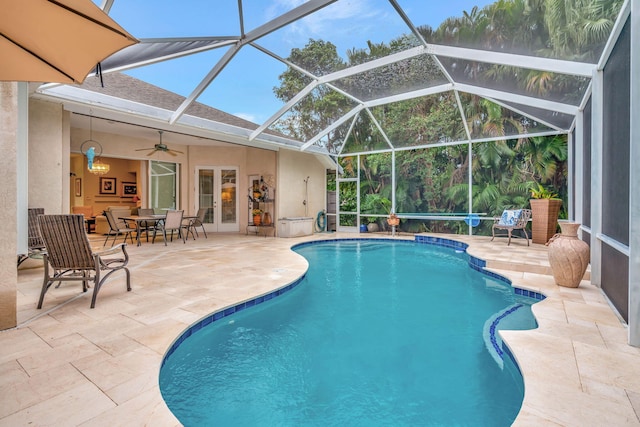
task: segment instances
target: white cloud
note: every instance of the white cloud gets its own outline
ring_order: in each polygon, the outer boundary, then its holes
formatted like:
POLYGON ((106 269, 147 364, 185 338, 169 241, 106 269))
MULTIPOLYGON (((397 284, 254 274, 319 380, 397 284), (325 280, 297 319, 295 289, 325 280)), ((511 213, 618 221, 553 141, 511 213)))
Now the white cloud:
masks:
MULTIPOLYGON (((381 31, 388 28, 392 22, 389 15, 395 15, 391 6, 385 2, 383 7, 374 0, 341 0, 288 25, 278 32, 279 42, 286 49, 277 51, 286 56, 292 47, 303 47, 309 39, 324 40, 330 41, 338 47, 338 53, 343 55, 348 48, 366 48, 366 40, 378 41, 381 31)), ((281 14, 305 2, 299 0, 275 0, 269 9, 269 14, 281 14)), ((389 41, 385 36, 381 41, 389 41)), ((395 16, 393 19, 398 20, 395 16)))
POLYGON ((368 0, 348 0, 334 3, 298 21, 291 26, 291 30, 300 35, 317 38, 331 38, 340 33, 358 31, 363 29, 372 25, 369 21, 380 13, 370 6, 368 0))
POLYGON ((265 11, 266 22, 271 20, 284 13, 297 7, 306 2, 306 0, 276 0, 272 2, 272 3, 265 11))
POLYGON ((253 123, 259 124, 259 122, 257 120, 257 116, 253 114, 249 113, 233 113, 233 115, 242 119, 249 121, 253 123))

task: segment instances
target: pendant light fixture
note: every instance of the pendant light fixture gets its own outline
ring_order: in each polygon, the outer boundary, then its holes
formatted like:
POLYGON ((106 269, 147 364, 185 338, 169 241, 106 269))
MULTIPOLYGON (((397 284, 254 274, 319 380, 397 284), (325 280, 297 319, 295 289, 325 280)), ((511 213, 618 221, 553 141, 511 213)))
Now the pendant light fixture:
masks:
POLYGON ((89 118, 90 122, 90 137, 81 144, 80 150, 87 158, 88 171, 97 175, 103 175, 109 172, 110 169, 110 165, 99 161, 103 151, 102 145, 97 141, 93 140, 92 135, 92 113, 91 109, 89 118), (97 153, 96 150, 100 150, 97 153))

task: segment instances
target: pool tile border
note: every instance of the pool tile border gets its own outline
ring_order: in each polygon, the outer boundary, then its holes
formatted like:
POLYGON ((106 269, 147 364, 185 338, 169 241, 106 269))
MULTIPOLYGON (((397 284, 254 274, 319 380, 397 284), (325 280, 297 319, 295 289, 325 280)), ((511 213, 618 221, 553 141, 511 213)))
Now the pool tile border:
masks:
POLYGON ((241 311, 247 308, 253 307, 283 294, 293 289, 304 280, 307 274, 303 274, 302 276, 293 282, 280 288, 268 293, 223 309, 208 315, 190 326, 173 342, 163 357, 161 369, 168 359, 185 340, 198 331, 214 322, 241 311))
MULTIPOLYGON (((370 241, 374 240, 426 244, 455 250, 457 252, 464 252, 468 257, 468 263, 471 268, 481 273, 511 285, 511 281, 505 277, 493 272, 486 270, 486 261, 468 254, 467 252, 468 244, 450 239, 430 236, 417 235, 414 241, 408 240, 399 240, 387 238, 374 239, 366 238, 346 238, 310 241, 294 245, 291 249, 312 245, 323 244, 328 242, 361 241, 370 241)), ((291 283, 271 292, 212 313, 187 328, 171 345, 163 357, 161 367, 182 343, 193 334, 212 323, 228 316, 270 300, 291 290, 303 281, 307 274, 303 274, 300 278, 291 283)), ((544 294, 512 286, 516 294, 540 300, 545 298, 544 294)), ((503 345, 503 350, 507 349, 507 354, 514 359, 507 347, 503 345)))
POLYGON ((473 269, 493 278, 512 285, 516 295, 519 295, 532 298, 538 300, 543 300, 547 297, 541 293, 513 286, 511 280, 499 274, 493 272, 485 269, 487 264, 485 260, 475 257, 467 253, 468 244, 445 238, 430 236, 419 236, 421 235, 415 237, 416 242, 426 244, 448 248, 463 251, 469 256, 469 266, 473 269))

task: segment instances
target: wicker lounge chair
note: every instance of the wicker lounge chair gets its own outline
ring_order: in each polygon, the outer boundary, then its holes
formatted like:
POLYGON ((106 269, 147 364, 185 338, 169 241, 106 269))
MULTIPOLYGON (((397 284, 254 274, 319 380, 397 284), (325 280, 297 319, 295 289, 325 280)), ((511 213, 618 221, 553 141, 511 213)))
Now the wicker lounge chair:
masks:
POLYGON ((45 294, 54 282, 69 281, 81 281, 84 293, 89 287, 89 282, 93 282, 94 289, 90 308, 94 309, 98 293, 103 284, 114 272, 122 270, 126 273, 126 285, 127 291, 131 291, 130 278, 130 273, 127 266, 129 259, 126 249, 126 243, 122 243, 110 249, 94 252, 91 248, 86 234, 83 215, 40 215, 38 219, 41 235, 47 251, 43 253, 44 263, 44 280, 37 308, 41 310, 45 294), (109 255, 114 255, 114 257, 104 258, 109 255))
POLYGON ((508 245, 510 245, 512 236, 515 237, 520 237, 512 235, 514 230, 522 230, 523 234, 527 241, 527 245, 529 246, 529 237, 526 228, 528 222, 531 217, 531 210, 527 209, 518 209, 516 210, 504 210, 500 218, 495 218, 492 228, 492 242, 496 235, 496 230, 502 230, 507 231, 508 239, 508 245))
POLYGON ((32 257, 36 257, 41 255, 45 247, 40 234, 38 223, 38 216, 44 214, 44 208, 28 208, 28 253, 18 255, 17 264, 18 267, 26 260, 32 257))

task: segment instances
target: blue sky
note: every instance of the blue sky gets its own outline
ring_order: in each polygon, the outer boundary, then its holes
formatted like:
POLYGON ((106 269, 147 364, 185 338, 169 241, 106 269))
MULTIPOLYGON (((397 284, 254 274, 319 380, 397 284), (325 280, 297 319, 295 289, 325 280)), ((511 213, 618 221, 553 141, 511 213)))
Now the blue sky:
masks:
MULTIPOLYGON (((340 0, 334 4, 289 26, 283 28, 257 41, 261 45, 286 58, 293 47, 302 48, 311 39, 328 40, 337 46, 338 53, 344 57, 347 49, 365 48, 367 40, 375 42, 387 42, 408 31, 387 0, 340 0)), ((239 20, 236 0, 189 0, 182 2, 171 0, 115 0, 110 15, 136 38, 224 36, 239 34, 239 20)), ((277 76, 287 69, 284 65, 249 46, 245 45, 197 101, 261 124, 283 105, 273 94, 273 88, 279 84, 277 76)), ((225 48, 127 71, 128 74, 184 96, 189 95, 225 52, 225 48)), ((432 0, 398 0, 415 25, 430 25, 435 28, 445 19, 452 16, 461 16, 463 11, 470 11, 474 5, 485 6, 490 1, 450 0, 443 2, 432 0)), ((303 0, 243 0, 243 15, 246 32, 303 3, 303 0)))

